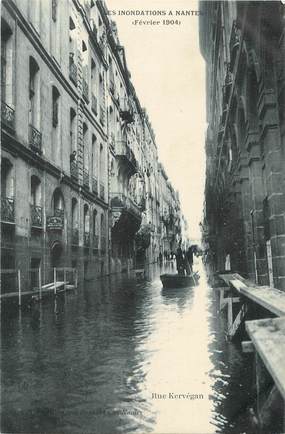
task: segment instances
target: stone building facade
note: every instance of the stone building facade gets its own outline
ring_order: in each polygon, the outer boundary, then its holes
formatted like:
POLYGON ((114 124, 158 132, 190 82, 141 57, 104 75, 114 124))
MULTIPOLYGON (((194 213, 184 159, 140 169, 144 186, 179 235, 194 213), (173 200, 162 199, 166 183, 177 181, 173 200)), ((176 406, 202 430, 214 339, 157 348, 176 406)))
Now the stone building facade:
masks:
POLYGON ((150 245, 145 247, 144 261, 153 262, 159 250, 158 236, 160 227, 158 159, 155 138, 145 111, 141 107, 130 77, 123 48, 120 44, 115 23, 109 19, 105 2, 90 0, 3 0, 1 11, 1 135, 1 269, 21 269, 24 282, 28 287, 32 278, 29 270, 41 267, 44 282, 51 278, 53 267, 77 267, 82 278, 89 279, 134 267, 136 260, 136 235, 144 224, 150 225, 150 245))
POLYGON ((285 228, 284 224, 285 208, 285 57, 285 23, 284 6, 281 1, 231 2, 204 2, 200 4, 203 14, 200 18, 200 47, 206 62, 207 121, 206 158, 205 212, 203 225, 204 243, 208 251, 208 257, 215 269, 231 268, 263 285, 269 284, 285 291, 285 228))

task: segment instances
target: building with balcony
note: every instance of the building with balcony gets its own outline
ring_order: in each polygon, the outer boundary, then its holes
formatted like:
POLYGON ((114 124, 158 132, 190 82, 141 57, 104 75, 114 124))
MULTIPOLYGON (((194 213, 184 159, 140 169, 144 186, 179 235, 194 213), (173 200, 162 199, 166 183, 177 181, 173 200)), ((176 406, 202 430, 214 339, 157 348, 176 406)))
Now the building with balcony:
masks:
POLYGON ((29 270, 41 267, 44 281, 51 276, 53 267, 76 267, 79 271, 79 278, 89 279, 104 274, 123 271, 136 265, 138 246, 136 236, 142 227, 150 228, 150 242, 143 252, 144 261, 151 262, 157 259, 160 247, 161 227, 161 204, 157 150, 154 133, 145 110, 141 106, 131 81, 123 48, 120 44, 115 23, 110 20, 104 1, 66 0, 61 1, 45 0, 3 0, 1 11, 1 126, 2 130, 1 193, 2 268, 9 269, 21 268, 27 287, 31 279, 29 270))
POLYGON ((285 247, 284 242, 285 230, 284 219, 285 215, 284 186, 285 175, 284 156, 285 132, 285 24, 284 5, 280 1, 246 2, 212 2, 202 1, 201 6, 203 13, 200 18, 200 47, 206 62, 207 88, 207 118, 208 126, 206 142, 206 159, 205 211, 203 225, 205 246, 208 250, 212 264, 215 269, 231 268, 263 285, 270 285, 285 291, 285 247))

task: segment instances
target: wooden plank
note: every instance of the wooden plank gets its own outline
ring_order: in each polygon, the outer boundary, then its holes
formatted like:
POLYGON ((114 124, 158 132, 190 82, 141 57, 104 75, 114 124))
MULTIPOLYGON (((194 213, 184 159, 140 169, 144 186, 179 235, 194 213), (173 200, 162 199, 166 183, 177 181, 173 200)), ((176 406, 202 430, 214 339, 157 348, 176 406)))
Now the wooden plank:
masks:
POLYGON ((237 278, 238 278, 236 273, 231 274, 229 273, 227 274, 219 274, 219 276, 226 284, 227 285, 229 286, 229 281, 237 278))
POLYGON ((240 289, 240 293, 263 307, 274 314, 278 316, 285 316, 285 293, 277 289, 271 287, 263 286, 251 286, 249 287, 245 287, 240 289))
POLYGON ((245 316, 247 311, 247 307, 246 304, 243 304, 233 323, 229 334, 232 338, 236 333, 243 320, 245 316))
POLYGON ((229 281, 230 285, 234 287, 234 289, 236 289, 239 293, 241 290, 242 289, 247 288, 247 285, 243 282, 238 279, 234 279, 229 281))
POLYGON ((246 321, 246 329, 251 340, 255 348, 262 360, 266 368, 270 374, 284 399, 285 399, 285 365, 284 361, 285 357, 285 318, 272 318, 268 319, 265 319, 253 321, 246 321))

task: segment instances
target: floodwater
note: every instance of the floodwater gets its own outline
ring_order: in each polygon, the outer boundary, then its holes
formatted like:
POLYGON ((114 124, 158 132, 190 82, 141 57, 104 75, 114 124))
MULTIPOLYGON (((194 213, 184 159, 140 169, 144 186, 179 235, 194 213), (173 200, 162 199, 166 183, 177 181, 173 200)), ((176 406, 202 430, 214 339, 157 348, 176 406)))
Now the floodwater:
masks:
POLYGON ((98 433, 102 434, 125 433, 180 433, 203 434, 217 432, 231 433, 254 432, 248 414, 251 403, 252 362, 251 355, 243 355, 238 344, 227 342, 224 333, 224 321, 218 312, 213 289, 208 286, 202 265, 198 262, 195 266, 201 274, 199 286, 193 288, 163 291, 159 279, 160 269, 157 265, 148 270, 146 282, 138 282, 132 277, 124 275, 86 283, 84 287, 59 298, 47 300, 33 307, 11 312, 7 307, 2 315, 2 402, 1 433, 98 433))

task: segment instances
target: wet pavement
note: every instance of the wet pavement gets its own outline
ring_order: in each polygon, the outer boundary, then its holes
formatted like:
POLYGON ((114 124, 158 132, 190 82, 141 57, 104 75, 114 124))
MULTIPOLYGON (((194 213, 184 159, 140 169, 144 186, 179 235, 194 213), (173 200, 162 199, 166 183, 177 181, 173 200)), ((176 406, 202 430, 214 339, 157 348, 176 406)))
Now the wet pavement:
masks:
POLYGON ((240 344, 227 342, 225 338, 223 318, 218 312, 213 289, 208 286, 202 264, 197 262, 194 267, 199 270, 201 276, 198 287, 176 290, 162 290, 159 275, 162 271, 157 265, 148 269, 146 281, 138 282, 132 276, 122 275, 86 283, 84 287, 56 299, 51 299, 28 309, 10 311, 5 307, 2 317, 2 406, 1 432, 26 433, 98 433, 102 434, 125 433, 179 433, 203 434, 215 432, 233 433, 254 432, 249 415, 252 396, 252 356, 242 354, 240 344))

